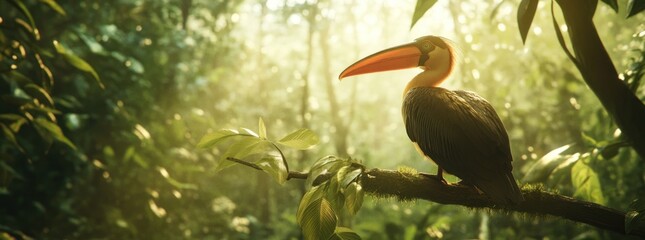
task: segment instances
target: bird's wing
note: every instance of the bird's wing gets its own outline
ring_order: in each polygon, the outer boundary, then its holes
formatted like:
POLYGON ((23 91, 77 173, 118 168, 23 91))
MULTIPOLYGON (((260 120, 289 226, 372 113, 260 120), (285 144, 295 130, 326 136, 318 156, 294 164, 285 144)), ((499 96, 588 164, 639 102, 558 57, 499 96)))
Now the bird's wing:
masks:
POLYGON ((417 143, 422 151, 446 171, 470 182, 476 182, 490 179, 509 174, 513 168, 510 163, 512 159, 508 147, 508 137, 501 122, 491 106, 482 98, 473 93, 461 91, 455 92, 440 88, 414 88, 407 93, 403 106, 403 113, 408 135, 412 141, 417 143))
POLYGON ((484 122, 483 126, 486 126, 486 131, 489 138, 495 139, 494 142, 496 145, 498 150, 504 153, 507 158, 504 160, 512 161, 512 157, 509 144, 509 139, 505 128, 501 120, 493 107, 491 106, 489 102, 480 96, 473 92, 458 90, 453 92, 465 100, 466 100, 484 122))

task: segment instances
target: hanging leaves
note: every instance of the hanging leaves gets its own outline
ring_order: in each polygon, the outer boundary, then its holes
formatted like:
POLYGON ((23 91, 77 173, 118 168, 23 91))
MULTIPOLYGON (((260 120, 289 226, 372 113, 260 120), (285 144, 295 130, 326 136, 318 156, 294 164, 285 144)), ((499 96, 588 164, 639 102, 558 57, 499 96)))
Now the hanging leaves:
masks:
POLYGON ((73 149, 76 149, 75 145, 65 136, 59 126, 54 123, 47 120, 43 118, 34 119, 35 126, 38 131, 43 138, 50 142, 54 140, 61 142, 67 145, 73 149))
POLYGON ((36 31, 33 31, 37 29, 35 23, 35 22, 30 12, 27 7, 26 7, 22 1, 15 0, 11 0, 10 3, 20 10, 27 18, 29 22, 29 26, 30 26, 33 33, 35 34, 36 38, 37 39, 38 39, 38 35, 36 31))
POLYGON ((1 128, 6 139, 8 140, 18 148, 21 149, 20 145, 19 145, 15 136, 11 129, 4 124, 0 124, 0 128, 1 128))
POLYGON ((617 0, 602 0, 602 2, 603 2, 609 6, 617 13, 618 13, 618 9, 619 11, 617 0))
POLYGON ((58 53, 63 56, 64 59, 73 66, 80 70, 91 74, 98 83, 100 88, 104 89, 105 88, 99 76, 92 66, 84 60, 74 54, 66 49, 66 48, 56 41, 54 41, 54 45, 58 53))
POLYGON ((523 44, 525 44, 529 29, 531 25, 534 18, 538 3, 538 0, 522 0, 519 6, 517 16, 517 20, 519 29, 523 44))
POLYGON ((42 103, 46 103, 47 105, 52 106, 54 105, 54 102, 52 98, 48 92, 44 89, 36 84, 31 83, 24 86, 23 90, 29 94, 31 96, 37 99, 42 103))
POLYGON ((438 1, 436 0, 417 0, 417 1, 413 15, 411 24, 410 28, 414 27, 414 26, 421 17, 438 1))
POLYGON ((627 8, 628 15, 627 13, 627 18, 631 17, 645 10, 645 1, 639 0, 629 0, 627 8))
POLYGON ((66 15, 66 13, 60 5, 54 0, 42 0, 40 1, 46 4, 55 11, 62 15, 66 15))

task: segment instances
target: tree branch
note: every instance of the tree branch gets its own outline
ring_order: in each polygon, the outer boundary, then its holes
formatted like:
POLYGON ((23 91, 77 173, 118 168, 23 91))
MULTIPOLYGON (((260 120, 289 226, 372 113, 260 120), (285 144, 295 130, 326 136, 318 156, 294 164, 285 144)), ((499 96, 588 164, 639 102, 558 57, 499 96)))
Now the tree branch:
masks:
MULTIPOLYGON (((517 205, 496 205, 488 199, 485 195, 481 194, 471 187, 462 185, 444 184, 436 179, 425 176, 421 174, 379 169, 371 169, 364 172, 359 179, 364 191, 382 197, 393 197, 403 200, 420 199, 445 204, 452 204, 475 208, 486 208, 504 211, 509 213, 514 212, 526 213, 532 215, 549 215, 563 218, 619 233, 625 234, 625 212, 589 202, 579 200, 569 197, 543 191, 539 189, 523 189, 522 192, 525 200, 517 205)), ((300 172, 289 172, 289 179, 306 179, 309 174, 300 172)), ((645 229, 635 229, 629 235, 645 237, 645 229)), ((318 176, 318 183, 334 175, 332 174, 318 176)))

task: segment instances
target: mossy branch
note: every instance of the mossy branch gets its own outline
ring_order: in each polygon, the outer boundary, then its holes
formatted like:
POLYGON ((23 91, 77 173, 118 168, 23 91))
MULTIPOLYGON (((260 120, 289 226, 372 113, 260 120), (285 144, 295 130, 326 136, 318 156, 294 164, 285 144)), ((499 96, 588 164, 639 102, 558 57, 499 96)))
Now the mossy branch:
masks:
MULTIPOLYGON (((412 172, 397 171, 380 169, 368 169, 361 175, 360 180, 363 190, 376 196, 393 197, 403 200, 421 199, 444 204, 452 204, 475 208, 487 208, 502 211, 507 213, 518 212, 536 216, 545 215, 560 217, 573 221, 588 224, 599 228, 613 231, 618 233, 625 234, 625 212, 600 205, 544 191, 540 189, 521 189, 525 200, 517 205, 496 205, 484 195, 478 192, 473 187, 451 184, 445 184, 433 178, 412 172)), ((289 179, 306 179, 309 174, 300 172, 289 172, 289 179)), ((645 237, 645 229, 634 229, 629 235, 645 237)), ((320 182, 332 176, 332 174, 320 175, 316 182, 320 182)))
MULTIPOLYGON (((397 171, 374 168, 365 171, 360 176, 359 181, 364 191, 380 197, 392 197, 402 200, 422 199, 443 204, 459 205, 474 208, 484 208, 496 210, 508 213, 518 212, 535 216, 546 215, 564 218, 576 222, 588 224, 595 227, 625 234, 625 224, 626 212, 610 208, 594 203, 575 199, 570 197, 548 192, 538 188, 530 188, 526 187, 521 190, 525 200, 516 205, 498 205, 494 203, 485 195, 479 192, 473 187, 455 184, 446 184, 425 174, 412 171, 397 171)), ((303 172, 289 171, 287 179, 307 179, 310 174, 303 172)), ((327 173, 318 176, 314 181, 314 185, 320 184, 336 174, 334 173, 327 173)), ((227 160, 234 161, 256 169, 262 169, 252 163, 233 158, 227 158, 227 160)), ((634 229, 629 235, 645 237, 645 229, 634 229)))

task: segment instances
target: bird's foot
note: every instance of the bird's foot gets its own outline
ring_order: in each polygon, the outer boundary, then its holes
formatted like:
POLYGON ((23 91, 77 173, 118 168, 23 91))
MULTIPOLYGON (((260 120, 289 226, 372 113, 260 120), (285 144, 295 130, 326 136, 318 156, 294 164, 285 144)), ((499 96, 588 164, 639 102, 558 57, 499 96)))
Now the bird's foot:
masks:
POLYGON ((462 180, 458 182, 457 185, 460 186, 471 188, 473 188, 480 194, 484 194, 483 191, 482 191, 473 184, 469 182, 462 180))
POLYGON ((421 175, 428 178, 439 181, 444 184, 447 185, 449 184, 447 182, 442 176, 438 175, 434 175, 426 173, 418 173, 421 175))
POLYGON ((474 184, 468 182, 464 180, 459 180, 461 181, 457 182, 457 185, 465 186, 474 187, 474 184))

